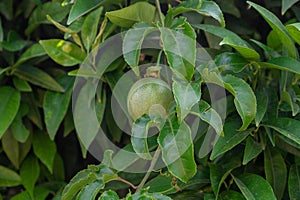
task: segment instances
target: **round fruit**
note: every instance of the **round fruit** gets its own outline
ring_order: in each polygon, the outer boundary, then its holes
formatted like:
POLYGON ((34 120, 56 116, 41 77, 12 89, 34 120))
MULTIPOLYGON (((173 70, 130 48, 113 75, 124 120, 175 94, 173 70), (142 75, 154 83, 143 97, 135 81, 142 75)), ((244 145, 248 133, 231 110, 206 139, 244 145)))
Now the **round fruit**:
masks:
POLYGON ((130 90, 128 94, 127 103, 128 111, 131 117, 135 120, 142 116, 144 114, 155 114, 164 115, 168 109, 169 105, 173 100, 172 92, 170 88, 167 83, 159 79, 155 78, 143 78, 134 83, 130 90))

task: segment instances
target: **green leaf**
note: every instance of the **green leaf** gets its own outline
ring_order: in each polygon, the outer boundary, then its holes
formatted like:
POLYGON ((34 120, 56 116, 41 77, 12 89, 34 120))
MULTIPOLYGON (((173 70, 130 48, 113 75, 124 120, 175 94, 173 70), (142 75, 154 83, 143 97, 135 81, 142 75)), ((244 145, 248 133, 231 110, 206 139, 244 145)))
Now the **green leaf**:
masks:
POLYGON ((277 17, 272 13, 263 7, 259 5, 249 1, 246 2, 258 11, 276 33, 278 38, 286 49, 288 53, 291 57, 296 58, 298 57, 298 53, 293 41, 292 40, 288 34, 288 33, 285 27, 277 17))
POLYGON ((196 164, 194 160, 194 152, 193 143, 191 135, 191 131, 188 125, 183 121, 179 125, 177 120, 174 116, 173 119, 167 120, 158 137, 158 143, 162 150, 162 158, 164 162, 167 166, 169 172, 182 181, 186 182, 195 175, 196 171, 196 164))
POLYGON ((60 85, 49 75, 45 72, 41 70, 38 68, 27 65, 21 65, 14 69, 14 75, 15 75, 21 79, 25 80, 35 85, 51 90, 60 92, 64 92, 64 90, 61 85, 60 85))
POLYGON ((245 197, 240 193, 233 190, 229 190, 227 191, 223 191, 220 195, 218 199, 221 200, 245 200, 245 197))
POLYGON ((99 7, 99 8, 92 12, 86 17, 82 26, 81 33, 81 37, 84 45, 87 51, 88 51, 91 49, 92 45, 94 42, 98 29, 98 25, 103 9, 103 7, 99 7))
POLYGON ((59 22, 63 20, 67 15, 69 12, 69 6, 61 6, 60 2, 47 2, 38 6, 32 13, 29 19, 27 29, 26 27, 25 34, 28 35, 35 29, 35 28, 41 24, 50 24, 46 17, 47 14, 51 16, 54 20, 59 22))
POLYGON ((237 130, 239 126, 240 125, 239 120, 235 119, 236 120, 227 121, 224 125, 224 137, 219 137, 217 141, 214 146, 213 150, 211 154, 210 159, 214 159, 220 155, 228 151, 237 145, 241 142, 249 135, 252 130, 252 129, 240 132, 238 131, 237 130))
POLYGON ((300 45, 300 23, 298 22, 299 23, 295 23, 287 25, 286 28, 288 32, 295 41, 300 45))
POLYGON ((178 81, 174 80, 172 90, 173 88, 173 92, 177 106, 177 111, 178 117, 182 122, 185 118, 190 112, 193 106, 199 102, 201 95, 201 91, 200 84, 198 83, 190 83, 183 81, 178 81))
POLYGON ((250 137, 249 137, 246 142, 245 151, 244 149, 243 163, 241 164, 245 165, 250 161, 255 158, 262 152, 263 148, 262 144, 259 143, 255 141, 250 137))
POLYGON ((33 156, 29 156, 23 163, 20 170, 20 174, 22 181, 22 183, 24 187, 30 195, 33 200, 34 197, 34 187, 37 180, 39 176, 40 172, 40 167, 37 159, 33 156))
POLYGON ((14 171, 10 169, 0 165, 0 187, 10 187, 17 186, 21 184, 21 177, 14 171))
POLYGON ((106 191, 103 193, 102 194, 98 199, 99 200, 113 200, 111 199, 115 200, 119 200, 118 194, 114 191, 113 190, 109 190, 107 191, 106 191))
POLYGON ((217 165, 212 163, 208 166, 210 167, 210 179, 213 191, 216 196, 220 195, 219 194, 219 192, 223 183, 227 177, 231 172, 233 170, 227 170, 227 171, 219 165, 217 165))
POLYGON ((282 199, 284 192, 284 191, 286 187, 287 171, 286 165, 284 159, 278 150, 277 150, 273 148, 267 147, 264 152, 264 166, 266 177, 266 179, 272 187, 277 199, 282 199))
POLYGON ((45 50, 49 57, 59 64, 67 67, 82 63, 85 59, 86 55, 79 47, 73 43, 64 40, 56 39, 50 39, 48 40, 40 40, 39 42, 45 50))
POLYGON ((270 47, 263 43, 253 39, 249 39, 257 45, 262 49, 264 50, 265 56, 269 59, 277 57, 281 57, 280 56, 279 52, 276 51, 270 47))
POLYGON ((257 91, 256 89, 255 94, 257 101, 257 112, 255 118, 255 122, 257 127, 258 127, 264 116, 267 110, 268 104, 268 96, 266 96, 265 88, 261 87, 257 87, 257 91))
POLYGON ((28 111, 27 116, 39 129, 43 129, 43 123, 39 108, 37 107, 39 106, 35 97, 33 94, 34 93, 24 93, 22 96, 22 102, 24 99, 24 101, 28 106, 29 110, 28 111))
POLYGON ((150 24, 154 21, 156 13, 156 11, 155 7, 147 2, 143 1, 142 2, 138 2, 131 5, 127 7, 121 9, 108 12, 105 14, 111 22, 119 26, 127 28, 131 27, 134 24, 138 22, 146 22, 150 24))
POLYGON ((1 142, 2 142, 2 146, 3 150, 7 156, 8 158, 16 169, 19 169, 20 161, 20 151, 18 141, 14 138, 12 132, 11 134, 10 128, 3 136, 1 142))
POLYGON ((49 134, 51 140, 54 140, 56 134, 58 130, 59 126, 63 120, 66 113, 68 109, 72 93, 73 85, 74 81, 73 77, 65 76, 58 78, 58 83, 64 88, 65 92, 65 93, 54 92, 52 91, 47 91, 45 94, 43 104, 45 122, 47 130, 49 134))
POLYGON ((296 96, 292 94, 295 92, 291 89, 288 91, 282 91, 281 94, 281 103, 287 103, 289 106, 292 112, 292 116, 296 116, 299 112, 300 111, 299 106, 295 101, 297 100, 294 100, 293 96, 296 96))
POLYGON ((194 69, 196 58, 196 35, 194 30, 186 21, 182 27, 181 26, 181 31, 177 31, 169 29, 163 28, 160 29, 161 34, 161 38, 163 46, 163 49, 166 55, 168 63, 173 71, 179 78, 184 79, 190 81, 194 73, 194 69))
POLYGON ((271 119, 263 124, 264 126, 269 127, 275 130, 279 133, 298 144, 300 144, 300 137, 298 133, 299 133, 300 129, 300 121, 294 119, 288 118, 278 118, 274 119, 271 119))
POLYGON ((272 200, 276 200, 276 198, 273 192, 272 188, 267 181, 260 176, 253 174, 243 174, 237 177, 233 177, 235 182, 247 200, 267 200, 265 199, 272 200))
POLYGON ((147 140, 148 131, 151 125, 152 125, 152 121, 150 117, 147 115, 143 115, 143 116, 139 118, 133 123, 132 127, 132 131, 131 141, 134 151, 142 158, 147 160, 151 160, 152 158, 151 153, 150 155, 149 150, 147 140))
POLYGON ((290 170, 288 180, 288 188, 289 196, 291 200, 296 200, 300 198, 300 169, 298 165, 294 164, 290 167, 290 170))
POLYGON ((33 136, 33 150, 35 154, 47 168, 50 172, 51 174, 53 170, 53 164, 56 152, 56 144, 52 141, 50 139, 48 135, 40 131, 37 131, 33 136))
POLYGON ((107 0, 92 0, 88 1, 84 0, 76 0, 70 11, 67 23, 69 25, 79 18, 92 10, 97 7, 100 6, 108 4, 114 4, 118 5, 118 4, 123 2, 123 0, 113 0, 115 1, 107 0))
POLYGON ((27 114, 28 110, 28 108, 26 104, 21 104, 21 105, 17 114, 11 125, 11 130, 13 134, 13 135, 18 142, 25 143, 28 138, 30 134, 29 130, 24 126, 22 118, 27 114))
POLYGON ((241 55, 247 59, 255 60, 259 60, 260 56, 259 55, 247 42, 242 39, 235 33, 231 31, 221 27, 219 27, 212 25, 200 24, 202 25, 193 25, 194 27, 210 33, 217 36, 224 39, 223 40, 220 44, 227 44, 231 46, 237 50, 241 55))
POLYGON ((4 41, 0 42, 0 46, 9 51, 16 52, 14 51, 18 51, 22 49, 27 45, 29 44, 29 42, 25 40, 23 40, 19 34, 17 32, 13 31, 10 31, 8 32, 7 41, 4 41))
POLYGON ((130 193, 128 193, 125 199, 128 200, 139 200, 143 199, 148 200, 152 199, 159 200, 171 200, 171 198, 162 194, 156 193, 150 193, 148 192, 148 188, 144 189, 133 194, 133 195, 130 193))
POLYGON ((15 67, 29 60, 30 59, 46 55, 46 53, 42 46, 41 45, 37 43, 38 44, 34 44, 29 48, 22 54, 14 65, 15 67))
POLYGON ((16 89, 20 91, 21 92, 31 92, 32 90, 32 89, 29 83, 26 81, 15 76, 14 78, 13 76, 13 83, 16 89))
POLYGON ((81 190, 77 196, 76 195, 76 200, 94 200, 96 196, 99 192, 100 190, 104 188, 104 184, 103 180, 99 179, 101 180, 96 180, 96 181, 87 185, 82 189, 81 190))
POLYGON ((11 198, 11 200, 30 200, 35 199, 42 200, 46 200, 50 193, 52 193, 53 192, 48 189, 42 186, 37 186, 36 188, 35 186, 34 194, 34 198, 31 198, 28 192, 26 191, 19 193, 11 198))
POLYGON ((247 60, 238 54, 236 53, 226 52, 216 56, 214 60, 216 65, 221 71, 226 70, 230 70, 236 73, 238 73, 242 71, 249 63, 247 60))
POLYGON ((282 0, 281 14, 284 15, 287 10, 293 6, 293 5, 299 1, 300 0, 282 0))
POLYGON ((0 114, 1 112, 0 119, 0 138, 2 137, 5 132, 12 122, 15 117, 17 113, 19 108, 21 95, 20 92, 8 86, 3 86, 5 87, 0 87, 0 114))
POLYGON ((273 69, 271 68, 282 70, 288 71, 293 73, 300 74, 300 68, 299 70, 300 64, 300 62, 295 59, 294 59, 290 57, 278 57, 272 59, 267 62, 258 62, 259 66, 262 68, 268 68, 273 69))
POLYGON ((136 24, 138 25, 132 28, 127 31, 124 37, 122 49, 123 51, 123 55, 125 60, 128 64, 134 71, 138 76, 139 74, 138 68, 139 63, 141 50, 142 48, 142 44, 145 39, 146 35, 153 31, 153 27, 151 27, 148 25, 140 24, 136 24), (143 27, 141 27, 137 26, 139 25, 143 27))

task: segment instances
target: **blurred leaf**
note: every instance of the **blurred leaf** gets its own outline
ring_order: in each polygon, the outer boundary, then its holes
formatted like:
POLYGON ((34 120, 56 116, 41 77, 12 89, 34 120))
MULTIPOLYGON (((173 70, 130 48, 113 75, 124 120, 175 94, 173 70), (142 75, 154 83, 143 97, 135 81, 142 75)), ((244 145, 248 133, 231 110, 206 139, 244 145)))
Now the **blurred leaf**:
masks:
POLYGON ((230 70, 236 73, 238 73, 242 71, 249 63, 247 60, 238 54, 229 52, 224 52, 226 53, 222 53, 216 56, 214 60, 216 65, 221 71, 226 70, 230 70))
POLYGON ((99 7, 99 8, 92 12, 87 15, 82 26, 81 33, 81 37, 83 41, 83 43, 88 53, 93 44, 98 30, 98 25, 103 9, 103 7, 99 7))
POLYGON ((79 47, 73 43, 64 40, 56 39, 50 39, 48 40, 40 40, 39 42, 45 50, 49 56, 51 58, 56 62, 61 65, 68 67, 69 66, 73 66, 81 63, 85 60, 86 56, 86 55, 79 47))
POLYGON ((111 12, 106 12, 105 16, 106 15, 110 21, 119 26, 128 28, 132 26, 134 24, 138 22, 146 22, 150 24, 154 21, 156 12, 156 8, 152 5, 147 2, 143 1, 142 2, 138 2, 130 5, 130 6, 123 8, 119 10, 109 11, 111 12))
POLYGON ((126 196, 125 200, 139 200, 143 199, 148 200, 152 199, 159 200, 171 200, 171 198, 162 194, 156 193, 150 193, 149 194, 148 189, 142 189, 142 190, 137 192, 133 194, 130 193, 126 196))
POLYGON ((64 92, 64 90, 61 85, 60 85, 49 75, 45 72, 36 67, 33 67, 29 65, 20 65, 13 71, 15 75, 21 79, 25 80, 35 85, 51 90, 60 92, 64 92))
POLYGON ((229 0, 225 1, 221 0, 217 0, 219 1, 216 1, 219 5, 222 11, 222 12, 230 14, 238 18, 242 17, 241 16, 240 12, 236 5, 235 6, 235 1, 233 0, 229 0))
POLYGON ((287 103, 291 109, 292 113, 292 116, 296 116, 299 112, 300 110, 299 106, 295 101, 292 95, 293 94, 292 92, 294 91, 282 91, 281 94, 281 103, 287 103))
POLYGON ((114 191, 113 190, 109 190, 104 192, 103 192, 99 198, 98 200, 113 200, 111 199, 115 200, 119 200, 118 194, 114 191))
POLYGON ((265 56, 269 59, 273 58, 280 57, 280 54, 276 51, 270 47, 263 43, 253 39, 249 39, 257 45, 264 50, 265 56))
POLYGON ((279 151, 273 148, 269 147, 267 147, 264 152, 264 166, 266 177, 266 179, 272 187, 277 199, 282 199, 284 194, 284 191, 286 187, 287 171, 286 165, 284 159, 279 151))
POLYGON ((40 131, 37 131, 33 136, 33 150, 35 154, 47 168, 50 172, 51 174, 53 171, 53 164, 56 152, 56 144, 52 141, 50 139, 48 135, 40 131))
POLYGON ((293 5, 299 1, 300 0, 282 0, 281 14, 284 15, 288 9, 290 9, 293 5))
POLYGON ((196 35, 194 30, 186 21, 182 27, 181 26, 181 31, 177 31, 169 29, 164 28, 160 29, 163 48, 167 58, 168 63, 173 71, 179 78, 184 79, 190 81, 193 75, 196 58, 196 35))
POLYGON ((26 93, 22 95, 22 99, 28 106, 29 110, 28 111, 27 116, 39 129, 43 129, 43 123, 41 115, 35 98, 33 94, 34 93, 26 93))
POLYGON ((177 111, 178 117, 180 121, 183 121, 187 115, 191 112, 192 107, 200 101, 201 93, 200 83, 190 83, 183 81, 178 81, 174 80, 173 83, 173 87, 172 87, 175 99, 177 106, 177 111))
POLYGON ((16 169, 19 169, 20 161, 20 151, 18 142, 13 136, 13 135, 9 129, 3 136, 1 140, 2 144, 3 151, 4 151, 8 158, 16 169))
POLYGON ((37 180, 39 176, 40 172, 40 167, 37 159, 33 156, 29 156, 23 163, 20 170, 20 174, 22 181, 23 186, 30 195, 33 200, 34 197, 34 187, 37 180))
POLYGON ((210 168, 210 179, 213 191, 216 196, 218 196, 222 185, 225 180, 231 172, 233 170, 226 170, 219 165, 211 163, 209 166, 210 168))
POLYGON ((13 18, 13 0, 2 0, 0 3, 0 9, 1 15, 2 13, 7 20, 12 20, 13 18))
MULTIPOLYGON (((36 188, 35 186, 34 195, 34 199, 42 200, 46 200, 49 195, 51 192, 50 190, 42 186, 37 186, 36 188)), ((32 199, 27 191, 23 191, 25 192, 22 192, 12 197, 11 200, 32 200, 32 199)))
POLYGON ((263 148, 262 144, 259 143, 255 141, 250 137, 249 136, 246 142, 245 151, 244 149, 243 163, 241 164, 245 165, 250 161, 255 158, 262 152, 263 148))
POLYGON ((98 194, 100 190, 104 188, 104 184, 103 180, 99 179, 101 180, 96 180, 96 181, 87 185, 82 189, 81 190, 78 195, 77 194, 76 200, 93 200, 95 199, 97 194, 98 194))
POLYGON ((37 57, 43 56, 47 54, 46 53, 42 46, 40 44, 36 43, 37 44, 34 44, 30 47, 22 54, 14 65, 15 67, 29 60, 30 59, 37 57))
POLYGON ((7 86, 2 86, 4 87, 0 87, 0 111, 1 115, 0 116, 0 139, 10 125, 15 117, 18 111, 20 104, 20 100, 21 96, 20 92, 16 90, 11 87, 7 86))
POLYGON ((267 110, 268 104, 268 96, 266 96, 265 88, 261 87, 257 87, 256 92, 255 90, 255 94, 257 101, 257 112, 255 118, 255 122, 257 127, 258 127, 264 116, 267 110))
POLYGON ((194 160, 194 155, 193 142, 191 136, 191 131, 188 125, 183 121, 179 125, 177 120, 174 116, 173 119, 169 119, 167 120, 158 137, 158 143, 161 148, 162 152, 162 158, 164 162, 167 166, 169 172, 182 181, 186 182, 195 175, 196 171, 196 164, 194 160))
POLYGON ((46 15, 50 15, 54 20, 59 22, 63 20, 67 15, 69 12, 69 6, 63 6, 58 2, 56 2, 52 1, 54 2, 47 2, 40 5, 33 11, 29 19, 27 29, 26 27, 25 34, 28 35, 35 29, 35 28, 41 24, 49 24, 51 23, 47 20, 46 15))
POLYGON ((0 166, 0 187, 8 187, 17 186, 21 184, 21 177, 14 171, 10 169, 3 166, 0 166))
POLYGON ((265 199, 272 200, 276 200, 276 198, 273 192, 272 188, 267 181, 260 176, 253 174, 243 174, 237 177, 233 177, 235 182, 247 200, 267 200, 265 199))
POLYGON ((18 51, 22 49, 27 45, 29 44, 29 42, 25 40, 23 40, 19 34, 17 32, 13 31, 9 31, 7 38, 7 41, 2 41, 0 42, 0 46, 9 51, 16 52, 14 51, 18 51))
POLYGON ((32 89, 28 82, 15 76, 14 78, 13 76, 13 83, 16 89, 20 91, 21 92, 31 92, 32 90, 32 89))
POLYGON ((289 196, 291 200, 296 200, 300 198, 300 169, 298 165, 294 164, 290 167, 290 168, 288 180, 288 188, 289 196))
POLYGON ((45 94, 43 104, 45 122, 47 130, 51 140, 54 140, 56 134, 60 125, 64 118, 68 109, 72 93, 73 85, 74 81, 73 77, 65 76, 63 76, 58 79, 58 83, 64 88, 65 92, 65 93, 54 92, 52 91, 47 91, 45 94))
POLYGON ((247 59, 254 60, 259 60, 260 56, 259 55, 247 42, 242 39, 235 33, 231 31, 221 27, 219 27, 212 25, 200 24, 202 25, 193 25, 195 28, 200 29, 204 31, 208 32, 221 38, 223 38, 223 40, 220 44, 220 45, 225 44, 227 44, 231 46, 237 50, 241 55, 247 59))
POLYGON ((232 121, 227 121, 224 125, 224 137, 219 137, 213 148, 213 150, 210 157, 212 160, 226 152, 230 150, 234 147, 240 143, 251 133, 252 129, 251 129, 244 131, 241 132, 237 131, 238 127, 240 124, 238 120, 230 120, 232 121))
POLYGON ((131 141, 134 151, 142 158, 147 160, 151 160, 152 158, 151 154, 149 152, 147 140, 148 132, 149 129, 152 124, 151 118, 147 115, 143 115, 135 121, 132 125, 132 130, 131 141))
POLYGON ((300 74, 300 68, 299 70, 300 64, 300 62, 295 59, 294 59, 290 57, 279 57, 271 59, 267 62, 258 62, 261 68, 270 68, 270 69, 274 68, 276 69, 288 71, 293 73, 300 74))
POLYGON ((3 30, 2 21, 0 17, 0 42, 2 42, 4 38, 4 34, 3 30))
POLYGON ((275 119, 271 119, 263 124, 265 125, 263 126, 269 127, 275 130, 279 133, 297 143, 298 144, 300 144, 300 137, 298 134, 298 133, 300 130, 300 121, 290 118, 277 118, 275 119))
POLYGON ((286 28, 288 32, 295 41, 300 45, 300 23, 292 23, 294 24, 290 24, 286 26, 286 28))
POLYGON ((245 197, 240 193, 236 191, 232 190, 225 190, 227 191, 223 191, 220 195, 218 199, 221 200, 245 200, 245 197))
POLYGON ((272 13, 263 7, 259 6, 259 5, 249 1, 247 1, 248 4, 258 11, 261 15, 267 22, 276 33, 283 46, 287 49, 288 53, 291 57, 296 58, 298 57, 298 53, 293 41, 292 40, 288 34, 288 33, 285 27, 277 17, 272 13))

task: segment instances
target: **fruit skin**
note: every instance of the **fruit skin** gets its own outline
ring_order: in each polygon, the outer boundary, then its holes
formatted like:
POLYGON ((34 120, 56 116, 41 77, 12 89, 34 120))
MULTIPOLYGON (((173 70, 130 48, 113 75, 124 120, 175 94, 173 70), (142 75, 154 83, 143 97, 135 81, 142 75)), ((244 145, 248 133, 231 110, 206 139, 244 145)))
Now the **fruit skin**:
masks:
POLYGON ((127 106, 128 110, 130 116, 135 120, 142 116, 144 114, 156 113, 161 115, 166 113, 170 104, 173 100, 173 95, 171 90, 168 84, 160 79, 154 78, 143 78, 134 83, 131 88, 128 94, 127 102, 127 106))

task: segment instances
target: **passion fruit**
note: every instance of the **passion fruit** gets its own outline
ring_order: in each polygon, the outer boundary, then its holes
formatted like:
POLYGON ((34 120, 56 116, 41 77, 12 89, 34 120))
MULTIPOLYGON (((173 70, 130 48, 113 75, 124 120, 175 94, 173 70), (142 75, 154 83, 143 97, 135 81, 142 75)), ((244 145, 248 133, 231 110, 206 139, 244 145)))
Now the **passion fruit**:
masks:
POLYGON ((161 116, 165 116, 166 117, 168 109, 170 104, 173 100, 173 95, 171 89, 167 83, 160 79, 156 78, 142 78, 133 84, 128 94, 127 103, 128 111, 130 116, 135 120, 142 116, 144 114, 152 115, 153 114, 157 114, 161 116))

